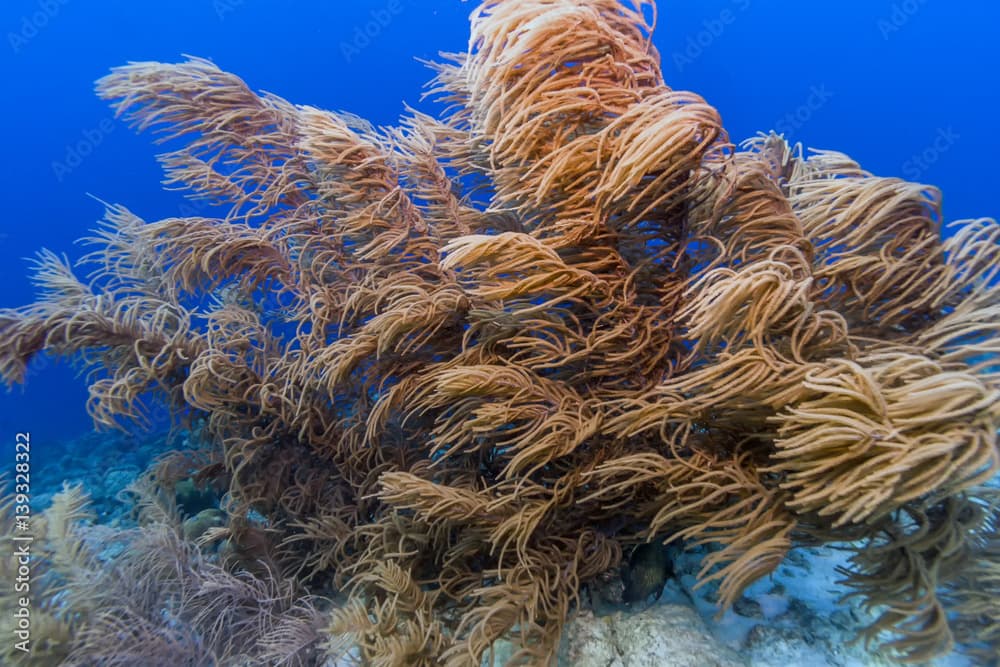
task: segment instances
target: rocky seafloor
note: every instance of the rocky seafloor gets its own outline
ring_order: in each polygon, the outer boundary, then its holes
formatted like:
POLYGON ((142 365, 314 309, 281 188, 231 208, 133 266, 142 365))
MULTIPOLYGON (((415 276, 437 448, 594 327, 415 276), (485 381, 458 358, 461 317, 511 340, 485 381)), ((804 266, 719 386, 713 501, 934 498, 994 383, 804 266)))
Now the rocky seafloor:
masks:
MULTIPOLYGON (((611 605, 581 611, 567 626, 559 659, 560 665, 579 667, 836 667, 884 666, 899 664, 855 639, 869 615, 849 601, 838 602, 844 591, 835 568, 846 563, 845 553, 829 547, 795 549, 773 575, 751 585, 732 608, 719 616, 712 585, 694 590, 700 558, 699 553, 679 552, 674 559, 675 576, 667 582, 659 600, 626 611, 611 605)), ((925 664, 937 667, 956 667, 973 665, 968 659, 956 654, 925 664)), ((493 664, 503 665, 500 649, 493 664)))
MULTIPOLYGON (((846 564, 846 553, 829 546, 794 549, 774 574, 751 585, 733 607, 721 615, 715 602, 716 586, 694 587, 703 552, 669 549, 671 572, 657 598, 655 591, 643 601, 627 605, 621 601, 625 583, 616 576, 583 594, 583 607, 566 625, 559 655, 559 667, 849 667, 894 665, 898 663, 854 638, 871 616, 849 600, 839 600, 846 590, 838 584, 837 567, 846 564)), ((35 471, 33 505, 36 512, 48 506, 52 495, 62 487, 63 480, 82 484, 90 496, 99 523, 116 525, 128 521, 130 509, 121 492, 164 450, 194 446, 188 433, 154 437, 122 434, 88 433, 49 452, 47 465, 35 471)), ((502 641, 483 659, 483 667, 502 666, 512 649, 502 641)), ((935 667, 971 667, 975 663, 957 653, 924 664, 935 667)), ((342 667, 359 664, 353 655, 328 665, 342 667)))

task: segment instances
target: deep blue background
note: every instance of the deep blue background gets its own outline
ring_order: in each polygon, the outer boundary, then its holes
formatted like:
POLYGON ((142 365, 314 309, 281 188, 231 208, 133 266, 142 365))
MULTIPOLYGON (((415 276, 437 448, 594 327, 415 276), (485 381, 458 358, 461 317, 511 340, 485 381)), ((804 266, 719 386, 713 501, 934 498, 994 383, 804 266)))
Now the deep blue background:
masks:
MULTIPOLYGON (((42 246, 77 257, 82 249, 72 243, 100 218, 102 207, 86 194, 124 204, 148 220, 180 214, 181 198, 160 188, 161 175, 149 137, 136 135, 112 118, 106 106, 93 95, 93 81, 114 66, 137 60, 175 61, 185 54, 202 56, 243 77, 253 88, 270 91, 294 102, 357 113, 380 125, 393 123, 407 102, 416 105, 429 73, 415 58, 433 58, 439 50, 463 50, 467 43, 467 17, 474 5, 453 0, 291 0, 5 0, 0 8, 0 72, 4 86, 2 184, 4 204, 0 220, 0 307, 20 305, 32 298, 23 259, 42 246), (89 139, 95 149, 67 173, 53 165, 65 162, 71 146, 89 139), (373 11, 389 17, 366 46, 356 40, 357 31, 371 21, 373 11)), ((662 0, 656 39, 669 85, 695 90, 718 108, 734 141, 779 125, 808 146, 845 151, 874 173, 917 178, 944 188, 947 219, 997 215, 995 165, 1000 146, 994 123, 998 101, 1000 3, 977 2, 844 0, 822 2, 743 0, 662 0), (927 166, 912 159, 931 148, 941 134, 950 136, 927 166)), ((26 389, 0 395, 0 439, 20 429, 31 429, 36 443, 68 437, 89 428, 83 384, 65 366, 42 362, 33 370, 26 389)))

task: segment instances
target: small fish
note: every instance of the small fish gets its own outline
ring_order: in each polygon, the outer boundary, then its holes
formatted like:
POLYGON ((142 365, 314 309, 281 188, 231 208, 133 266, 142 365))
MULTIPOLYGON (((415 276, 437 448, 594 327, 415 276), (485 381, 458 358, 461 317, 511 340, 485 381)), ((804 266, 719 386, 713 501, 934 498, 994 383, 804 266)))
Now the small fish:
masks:
POLYGON ((645 601, 651 594, 655 594, 656 601, 661 596, 665 583, 673 574, 672 564, 667 547, 659 542, 638 545, 633 551, 623 577, 625 584, 623 599, 625 603, 629 605, 645 601))

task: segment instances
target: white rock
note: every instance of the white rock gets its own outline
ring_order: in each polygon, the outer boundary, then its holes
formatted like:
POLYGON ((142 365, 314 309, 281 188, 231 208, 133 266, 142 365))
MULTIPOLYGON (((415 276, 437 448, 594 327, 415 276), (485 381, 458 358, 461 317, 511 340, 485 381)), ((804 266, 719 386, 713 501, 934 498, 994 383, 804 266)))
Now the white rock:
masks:
POLYGON ((628 614, 621 612, 598 618, 585 611, 570 622, 564 632, 559 657, 559 665, 567 667, 744 667, 747 663, 738 654, 712 637, 700 616, 691 607, 677 604, 657 605, 639 613, 628 614))

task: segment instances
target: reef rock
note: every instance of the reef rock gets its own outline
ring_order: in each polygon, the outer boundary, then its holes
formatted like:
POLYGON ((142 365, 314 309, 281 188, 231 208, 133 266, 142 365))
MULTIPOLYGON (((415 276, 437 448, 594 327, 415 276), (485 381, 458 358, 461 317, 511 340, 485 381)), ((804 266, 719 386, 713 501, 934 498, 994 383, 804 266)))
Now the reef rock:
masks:
POLYGON ((618 612, 604 617, 597 617, 587 612, 581 613, 567 625, 560 648, 559 665, 579 667, 735 667, 747 664, 736 652, 720 643, 710 634, 704 622, 694 609, 685 605, 665 604, 637 613, 618 612))

